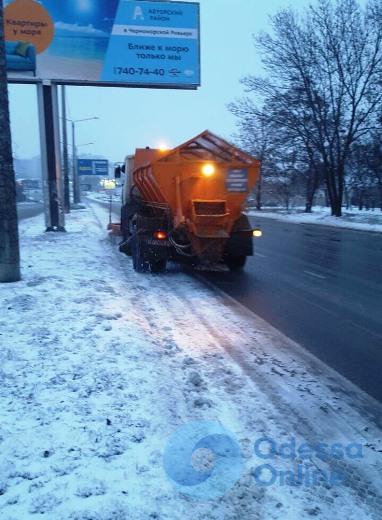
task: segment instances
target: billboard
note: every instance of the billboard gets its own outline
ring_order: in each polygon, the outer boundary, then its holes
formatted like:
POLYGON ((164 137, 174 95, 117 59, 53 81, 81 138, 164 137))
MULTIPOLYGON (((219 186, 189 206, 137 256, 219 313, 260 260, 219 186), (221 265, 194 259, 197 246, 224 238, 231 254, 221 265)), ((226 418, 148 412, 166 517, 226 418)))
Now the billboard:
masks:
POLYGON ((29 82, 48 80, 69 84, 92 84, 136 86, 153 86, 167 88, 197 88, 200 84, 199 4, 191 2, 130 0, 4 0, 4 23, 8 80, 15 82, 29 82))
POLYGON ((97 176, 108 177, 109 171, 109 165, 107 160, 83 159, 77 159, 77 170, 79 176, 97 176))

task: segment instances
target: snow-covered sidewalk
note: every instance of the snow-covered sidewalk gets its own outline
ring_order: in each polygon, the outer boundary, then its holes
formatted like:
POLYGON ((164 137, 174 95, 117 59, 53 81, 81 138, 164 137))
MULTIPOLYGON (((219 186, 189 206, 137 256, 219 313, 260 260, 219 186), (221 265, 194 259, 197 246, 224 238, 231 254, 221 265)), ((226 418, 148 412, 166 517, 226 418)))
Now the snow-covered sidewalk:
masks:
POLYGON ((249 209, 245 212, 250 216, 269 218, 294 223, 313 224, 317 224, 364 231, 382 232, 382 213, 379 209, 371 210, 361 210, 356 209, 346 210, 344 208, 342 217, 335 217, 331 216, 330 209, 326 208, 314 207, 311 213, 305 213, 303 208, 295 208, 289 211, 280 208, 273 210, 269 208, 265 208, 260 211, 253 209, 249 209))
POLYGON ((0 519, 19 520, 43 516, 49 520, 178 519, 207 520, 335 518, 360 519, 377 518, 382 509, 381 478, 381 408, 373 400, 255 316, 245 313, 188 275, 175 268, 162 275, 136 274, 129 259, 120 254, 105 232, 106 211, 96 203, 85 210, 73 212, 67 222, 67 234, 44 234, 41 216, 22 222, 23 281, 1 287, 0 346, 0 519), (175 487, 162 460, 170 438, 180 426, 196 421, 214 421, 228 429, 241 448, 242 476, 215 500, 198 500, 175 487), (344 457, 326 457, 315 451, 301 463, 302 455, 294 459, 281 455, 283 442, 300 446, 305 443, 336 443, 343 447, 344 457), (325 476, 338 469, 346 478, 341 485, 296 483, 285 481, 285 472, 293 472, 302 464, 306 473, 313 469, 325 476), (267 446, 274 444, 280 451, 264 461, 256 447, 263 437, 267 446), (270 485, 260 485, 268 479, 257 471, 266 462, 277 477, 270 485))

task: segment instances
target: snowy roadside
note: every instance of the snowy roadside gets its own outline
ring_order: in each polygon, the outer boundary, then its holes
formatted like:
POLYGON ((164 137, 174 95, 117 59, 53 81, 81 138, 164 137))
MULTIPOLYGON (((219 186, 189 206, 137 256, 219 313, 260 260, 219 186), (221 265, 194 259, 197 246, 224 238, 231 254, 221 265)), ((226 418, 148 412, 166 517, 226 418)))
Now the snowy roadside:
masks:
POLYGON ((118 186, 118 187, 112 190, 96 192, 87 192, 85 198, 88 199, 95 201, 105 202, 109 203, 110 202, 110 198, 112 198, 113 202, 118 203, 120 203, 121 197, 121 187, 118 186))
POLYGON ((367 210, 360 211, 355 209, 353 210, 343 210, 343 216, 338 218, 331 216, 329 208, 314 208, 311 214, 304 213, 302 209, 297 208, 290 211, 280 209, 273 211, 266 208, 258 212, 254 209, 249 209, 246 211, 247 215, 255 217, 261 217, 296 223, 317 224, 356 230, 378 232, 382 232, 382 212, 376 209, 375 211, 367 210))
POLYGON ((86 198, 96 201, 99 200, 108 202, 111 196, 103 191, 101 192, 87 192, 86 194, 86 198))
MULTIPOLYGON (((19 520, 42 514, 49 519, 105 520, 118 519, 187 519, 202 520, 332 518, 337 515, 349 519, 378 518, 382 505, 382 493, 377 487, 381 479, 381 409, 374 401, 255 316, 246 316, 194 279, 175 269, 164 275, 138 275, 132 270, 131 261, 117 252, 104 230, 107 211, 95 203, 88 209, 72 213, 67 223, 68 234, 43 234, 41 216, 22 222, 23 282, 1 287, 0 347, 0 519, 19 520), (231 431, 240 444, 244 460, 243 476, 220 499, 198 502, 176 490, 164 470, 162 456, 169 438, 181 424, 200 420, 218 421, 231 431), (254 455, 253 444, 265 435, 280 444, 293 437, 297 443, 360 443, 363 447, 363 458, 332 461, 312 456, 310 463, 325 473, 337 465, 347 476, 344 485, 292 485, 278 482, 263 488, 254 477, 256 467, 265 462, 254 455)), ((296 461, 278 457, 271 461, 278 470, 291 471, 296 461)))

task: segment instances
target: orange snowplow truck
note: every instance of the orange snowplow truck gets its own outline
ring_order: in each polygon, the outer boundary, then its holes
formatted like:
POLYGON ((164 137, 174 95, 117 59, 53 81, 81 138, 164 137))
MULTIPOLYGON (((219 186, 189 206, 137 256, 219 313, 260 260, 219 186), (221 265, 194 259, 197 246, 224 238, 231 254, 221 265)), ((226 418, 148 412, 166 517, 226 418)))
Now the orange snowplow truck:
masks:
POLYGON ((211 266, 224 263, 231 269, 239 269, 243 267, 248 256, 253 254, 253 237, 262 233, 252 229, 247 216, 243 214, 243 204, 259 177, 259 164, 257 160, 208 131, 169 151, 154 149, 137 149, 135 155, 127 158, 124 166, 116 168, 116 178, 120 177, 122 172, 126 175, 124 184, 121 214, 121 232, 123 237, 120 246, 121 251, 132 256, 135 270, 139 272, 147 271, 158 272, 165 270, 167 261, 172 260, 194 266, 202 264, 211 266))

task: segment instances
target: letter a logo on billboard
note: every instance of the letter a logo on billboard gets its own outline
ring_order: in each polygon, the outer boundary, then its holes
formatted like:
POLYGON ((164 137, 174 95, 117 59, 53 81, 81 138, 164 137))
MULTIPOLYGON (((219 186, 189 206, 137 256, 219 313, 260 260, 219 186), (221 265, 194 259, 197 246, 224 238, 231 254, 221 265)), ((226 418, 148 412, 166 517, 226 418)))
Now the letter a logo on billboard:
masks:
POLYGON ((134 11, 134 15, 133 19, 135 20, 140 19, 140 20, 144 20, 144 17, 142 8, 139 6, 137 6, 134 11))

